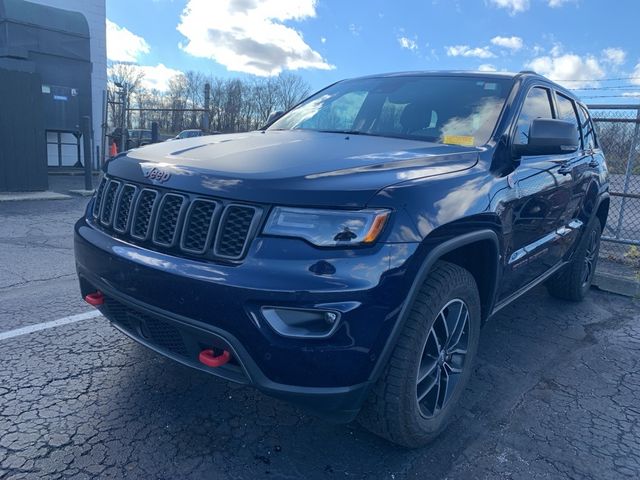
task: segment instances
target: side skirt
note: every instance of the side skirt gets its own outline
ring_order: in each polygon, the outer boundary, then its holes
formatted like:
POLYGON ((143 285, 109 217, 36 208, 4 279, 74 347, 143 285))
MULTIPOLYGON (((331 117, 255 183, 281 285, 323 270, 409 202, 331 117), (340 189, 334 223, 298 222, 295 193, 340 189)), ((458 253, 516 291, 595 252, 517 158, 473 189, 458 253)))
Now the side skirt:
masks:
POLYGON ((490 317, 494 315, 499 311, 526 293, 533 288, 546 280, 555 273, 567 264, 568 262, 564 261, 557 264, 553 267, 527 285, 526 285, 517 291, 495 305, 490 317))

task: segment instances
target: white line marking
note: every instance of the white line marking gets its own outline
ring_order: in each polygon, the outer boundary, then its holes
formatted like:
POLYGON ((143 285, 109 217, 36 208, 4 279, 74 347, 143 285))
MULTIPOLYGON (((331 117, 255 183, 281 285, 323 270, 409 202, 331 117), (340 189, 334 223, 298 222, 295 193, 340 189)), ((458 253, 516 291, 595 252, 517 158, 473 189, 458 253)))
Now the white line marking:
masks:
POLYGON ((98 317, 102 315, 100 311, 96 310, 93 310, 83 313, 66 317, 51 321, 36 324, 16 329, 3 332, 0 332, 0 341, 31 333, 73 323, 98 317))

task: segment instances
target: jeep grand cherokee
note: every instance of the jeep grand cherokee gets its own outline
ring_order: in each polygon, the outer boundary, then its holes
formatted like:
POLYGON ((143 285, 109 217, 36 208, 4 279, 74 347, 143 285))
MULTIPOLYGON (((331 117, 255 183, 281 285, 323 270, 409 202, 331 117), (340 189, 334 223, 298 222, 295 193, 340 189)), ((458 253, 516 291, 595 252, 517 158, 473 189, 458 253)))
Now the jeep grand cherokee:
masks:
POLYGON ((189 366, 299 403, 342 420, 357 419, 370 430, 396 443, 413 447, 431 441, 448 423, 471 374, 481 325, 500 309, 542 281, 553 296, 580 301, 589 290, 598 256, 599 240, 609 209, 607 169, 586 107, 567 90, 536 74, 443 72, 376 75, 338 82, 312 96, 260 131, 193 138, 153 145, 124 153, 106 164, 104 177, 83 218, 75 225, 75 252, 82 295, 124 333, 157 352, 189 366))

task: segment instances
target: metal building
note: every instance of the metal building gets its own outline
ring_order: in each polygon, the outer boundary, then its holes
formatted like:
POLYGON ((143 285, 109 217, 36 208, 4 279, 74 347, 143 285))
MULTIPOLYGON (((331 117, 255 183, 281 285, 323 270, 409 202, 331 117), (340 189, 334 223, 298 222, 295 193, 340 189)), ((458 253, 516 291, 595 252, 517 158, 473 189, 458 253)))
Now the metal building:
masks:
POLYGON ((47 166, 81 166, 83 162, 80 131, 81 117, 86 116, 92 117, 92 99, 90 43, 89 27, 85 17, 80 13, 19 0, 0 0, 0 91, 3 128, 0 128, 0 190, 34 190, 46 188, 47 166), (24 81, 24 87, 18 86, 24 81))

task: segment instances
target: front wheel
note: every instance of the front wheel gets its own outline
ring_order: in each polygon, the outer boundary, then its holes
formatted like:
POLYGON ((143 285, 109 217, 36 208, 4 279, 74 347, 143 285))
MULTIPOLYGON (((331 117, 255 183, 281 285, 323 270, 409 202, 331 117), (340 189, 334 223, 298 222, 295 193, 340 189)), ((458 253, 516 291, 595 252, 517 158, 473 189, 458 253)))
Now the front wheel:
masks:
POLYGON ((480 326, 480 303, 478 291, 474 278, 468 271, 456 265, 441 261, 436 264, 419 291, 390 359, 381 377, 375 385, 358 418, 360 423, 369 430, 395 443, 411 448, 422 446, 435 438, 448 424, 470 376, 479 338, 480 326))
POLYGON ((548 280, 546 284, 548 290, 551 295, 558 298, 574 301, 579 301, 583 300, 591 285, 594 277, 599 253, 601 232, 602 231, 599 219, 596 217, 589 223, 587 228, 584 233, 580 244, 574 253, 572 260, 548 280))

